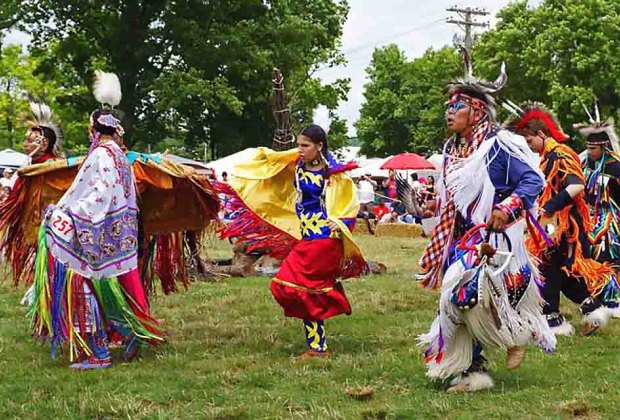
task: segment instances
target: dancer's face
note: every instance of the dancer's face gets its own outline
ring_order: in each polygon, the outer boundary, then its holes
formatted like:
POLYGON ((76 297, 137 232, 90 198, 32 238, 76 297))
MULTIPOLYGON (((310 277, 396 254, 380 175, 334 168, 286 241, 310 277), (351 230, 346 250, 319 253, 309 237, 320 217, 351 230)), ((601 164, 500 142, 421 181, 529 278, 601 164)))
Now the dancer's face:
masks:
POLYGON ((539 131, 534 133, 527 132, 523 134, 524 139, 525 138, 528 145, 533 152, 540 154, 544 149, 544 143, 547 136, 543 132, 539 131))
POLYGON ((448 106, 446 113, 446 122, 448 130, 454 133, 460 134, 464 132, 470 125, 469 119, 470 117, 470 107, 466 103, 462 102, 457 102, 448 106))
POLYGON ((30 156, 34 151, 34 155, 31 157, 38 157, 44 153, 48 146, 48 141, 39 131, 35 130, 30 130, 22 146, 24 154, 28 155, 30 156))
POLYGON ((317 160, 320 156, 321 151, 323 147, 323 143, 315 143, 309 138, 305 136, 300 134, 297 138, 297 146, 300 158, 305 162, 312 162, 313 160, 317 160))
POLYGON ((589 158, 594 161, 596 161, 600 160, 603 154, 603 146, 597 145, 587 145, 587 149, 589 158))

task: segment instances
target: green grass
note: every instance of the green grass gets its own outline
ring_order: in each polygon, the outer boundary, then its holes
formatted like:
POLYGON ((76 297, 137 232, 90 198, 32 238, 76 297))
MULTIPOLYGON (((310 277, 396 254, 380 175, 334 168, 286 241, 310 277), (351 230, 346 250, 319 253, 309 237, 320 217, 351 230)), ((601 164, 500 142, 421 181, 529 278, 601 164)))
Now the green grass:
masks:
MULTIPOLYGON (((471 395, 447 395, 442 386, 426 380, 423 358, 414 338, 429 326, 436 309, 437 294, 423 290, 411 279, 424 240, 358 237, 368 257, 388 264, 389 274, 347 282, 346 289, 354 310, 351 317, 342 316, 327 322, 328 342, 333 358, 292 365, 289 358, 305 349, 301 321, 284 318, 269 292, 267 278, 228 279, 217 283, 195 283, 190 290, 170 297, 156 296, 152 305, 156 316, 165 319, 165 327, 171 336, 168 344, 146 352, 141 360, 131 363, 117 362, 111 370, 82 373, 69 372, 66 359, 50 360, 48 348, 31 340, 24 308, 17 305, 23 290, 15 290, 5 281, 0 286, 0 418, 213 418, 232 419, 289 418, 303 419, 466 418, 617 418, 620 411, 620 326, 618 322, 593 337, 561 338, 556 354, 546 355, 531 347, 521 368, 511 373, 504 368, 504 354, 490 354, 496 386, 492 391, 471 395), (363 402, 348 395, 365 387, 372 388, 372 396, 363 402)), ((211 240, 210 255, 227 255, 225 244, 211 240)), ((574 307, 570 307, 569 317, 579 322, 574 307)))

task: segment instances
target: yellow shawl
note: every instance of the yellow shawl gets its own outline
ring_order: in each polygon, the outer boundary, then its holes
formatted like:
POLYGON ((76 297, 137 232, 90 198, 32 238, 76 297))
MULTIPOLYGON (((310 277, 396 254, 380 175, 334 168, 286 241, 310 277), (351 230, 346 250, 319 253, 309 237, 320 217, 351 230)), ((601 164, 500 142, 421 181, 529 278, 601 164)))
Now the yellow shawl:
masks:
MULTIPOLYGON (((249 161, 236 165, 234 175, 230 180, 229 185, 250 210, 260 218, 296 239, 301 239, 300 222, 296 214, 295 207, 297 194, 294 186, 295 168, 299 154, 296 149, 279 152, 273 151, 267 148, 259 147, 249 161)), ((363 254, 354 241, 351 233, 341 219, 356 218, 359 208, 359 202, 356 196, 356 190, 354 182, 342 171, 329 176, 326 192, 326 205, 329 218, 340 227, 344 250, 343 269, 352 260, 358 261, 363 260, 363 254)))

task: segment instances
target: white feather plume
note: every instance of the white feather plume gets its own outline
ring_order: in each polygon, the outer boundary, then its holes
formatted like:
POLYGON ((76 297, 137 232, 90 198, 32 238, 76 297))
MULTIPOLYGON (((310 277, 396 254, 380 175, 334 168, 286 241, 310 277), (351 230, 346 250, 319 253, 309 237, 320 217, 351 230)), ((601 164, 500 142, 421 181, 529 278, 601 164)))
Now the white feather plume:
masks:
POLYGON ((121 86, 117 74, 104 72, 100 70, 95 70, 95 81, 93 87, 93 93, 95 98, 99 103, 113 107, 119 105, 122 97, 121 86))

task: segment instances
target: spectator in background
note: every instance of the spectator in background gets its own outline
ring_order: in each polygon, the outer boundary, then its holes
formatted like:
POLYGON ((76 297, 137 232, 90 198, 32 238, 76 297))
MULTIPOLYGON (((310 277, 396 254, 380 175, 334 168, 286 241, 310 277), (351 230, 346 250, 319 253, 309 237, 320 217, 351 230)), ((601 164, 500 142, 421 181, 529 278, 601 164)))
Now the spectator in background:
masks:
POLYGON ((368 217, 372 214, 374 218, 373 208, 374 206, 374 191, 377 185, 376 182, 371 179, 371 174, 368 173, 359 178, 358 183, 358 194, 360 205, 360 213, 366 217, 368 217))
POLYGON ((0 202, 4 202, 9 196, 12 190, 12 188, 8 186, 4 186, 6 187, 2 187, 2 190, 0 194, 0 202))
POLYGON ((382 216, 382 217, 379 221, 379 223, 383 224, 384 223, 396 223, 400 222, 398 213, 396 211, 392 211, 388 213, 382 216))
POLYGON ((3 187, 12 187, 14 181, 12 178, 14 171, 10 168, 6 168, 5 170, 4 168, 3 176, 0 180, 0 186, 3 187))
POLYGON ((426 182, 422 185, 421 192, 421 196, 424 202, 430 201, 435 199, 436 194, 434 182, 434 177, 431 175, 426 178, 426 182))
POLYGON ((390 213, 390 208, 385 204, 385 200, 383 199, 379 199, 379 205, 375 206, 373 211, 376 218, 376 219, 381 220, 384 215, 390 213))
POLYGON ((227 183, 228 181, 228 174, 225 170, 223 173, 222 171, 222 181, 220 182, 224 183, 227 183))
POLYGON ((411 176, 411 186, 414 192, 417 194, 420 190, 422 186, 418 179, 418 174, 416 173, 412 173, 411 176))
POLYGON ((392 210, 396 212, 399 215, 403 215, 407 213, 407 211, 405 205, 400 201, 393 201, 391 205, 392 210))
POLYGON ((394 170, 389 170, 389 174, 388 178, 383 181, 382 185, 385 190, 384 192, 385 196, 394 201, 397 197, 397 187, 394 170))

